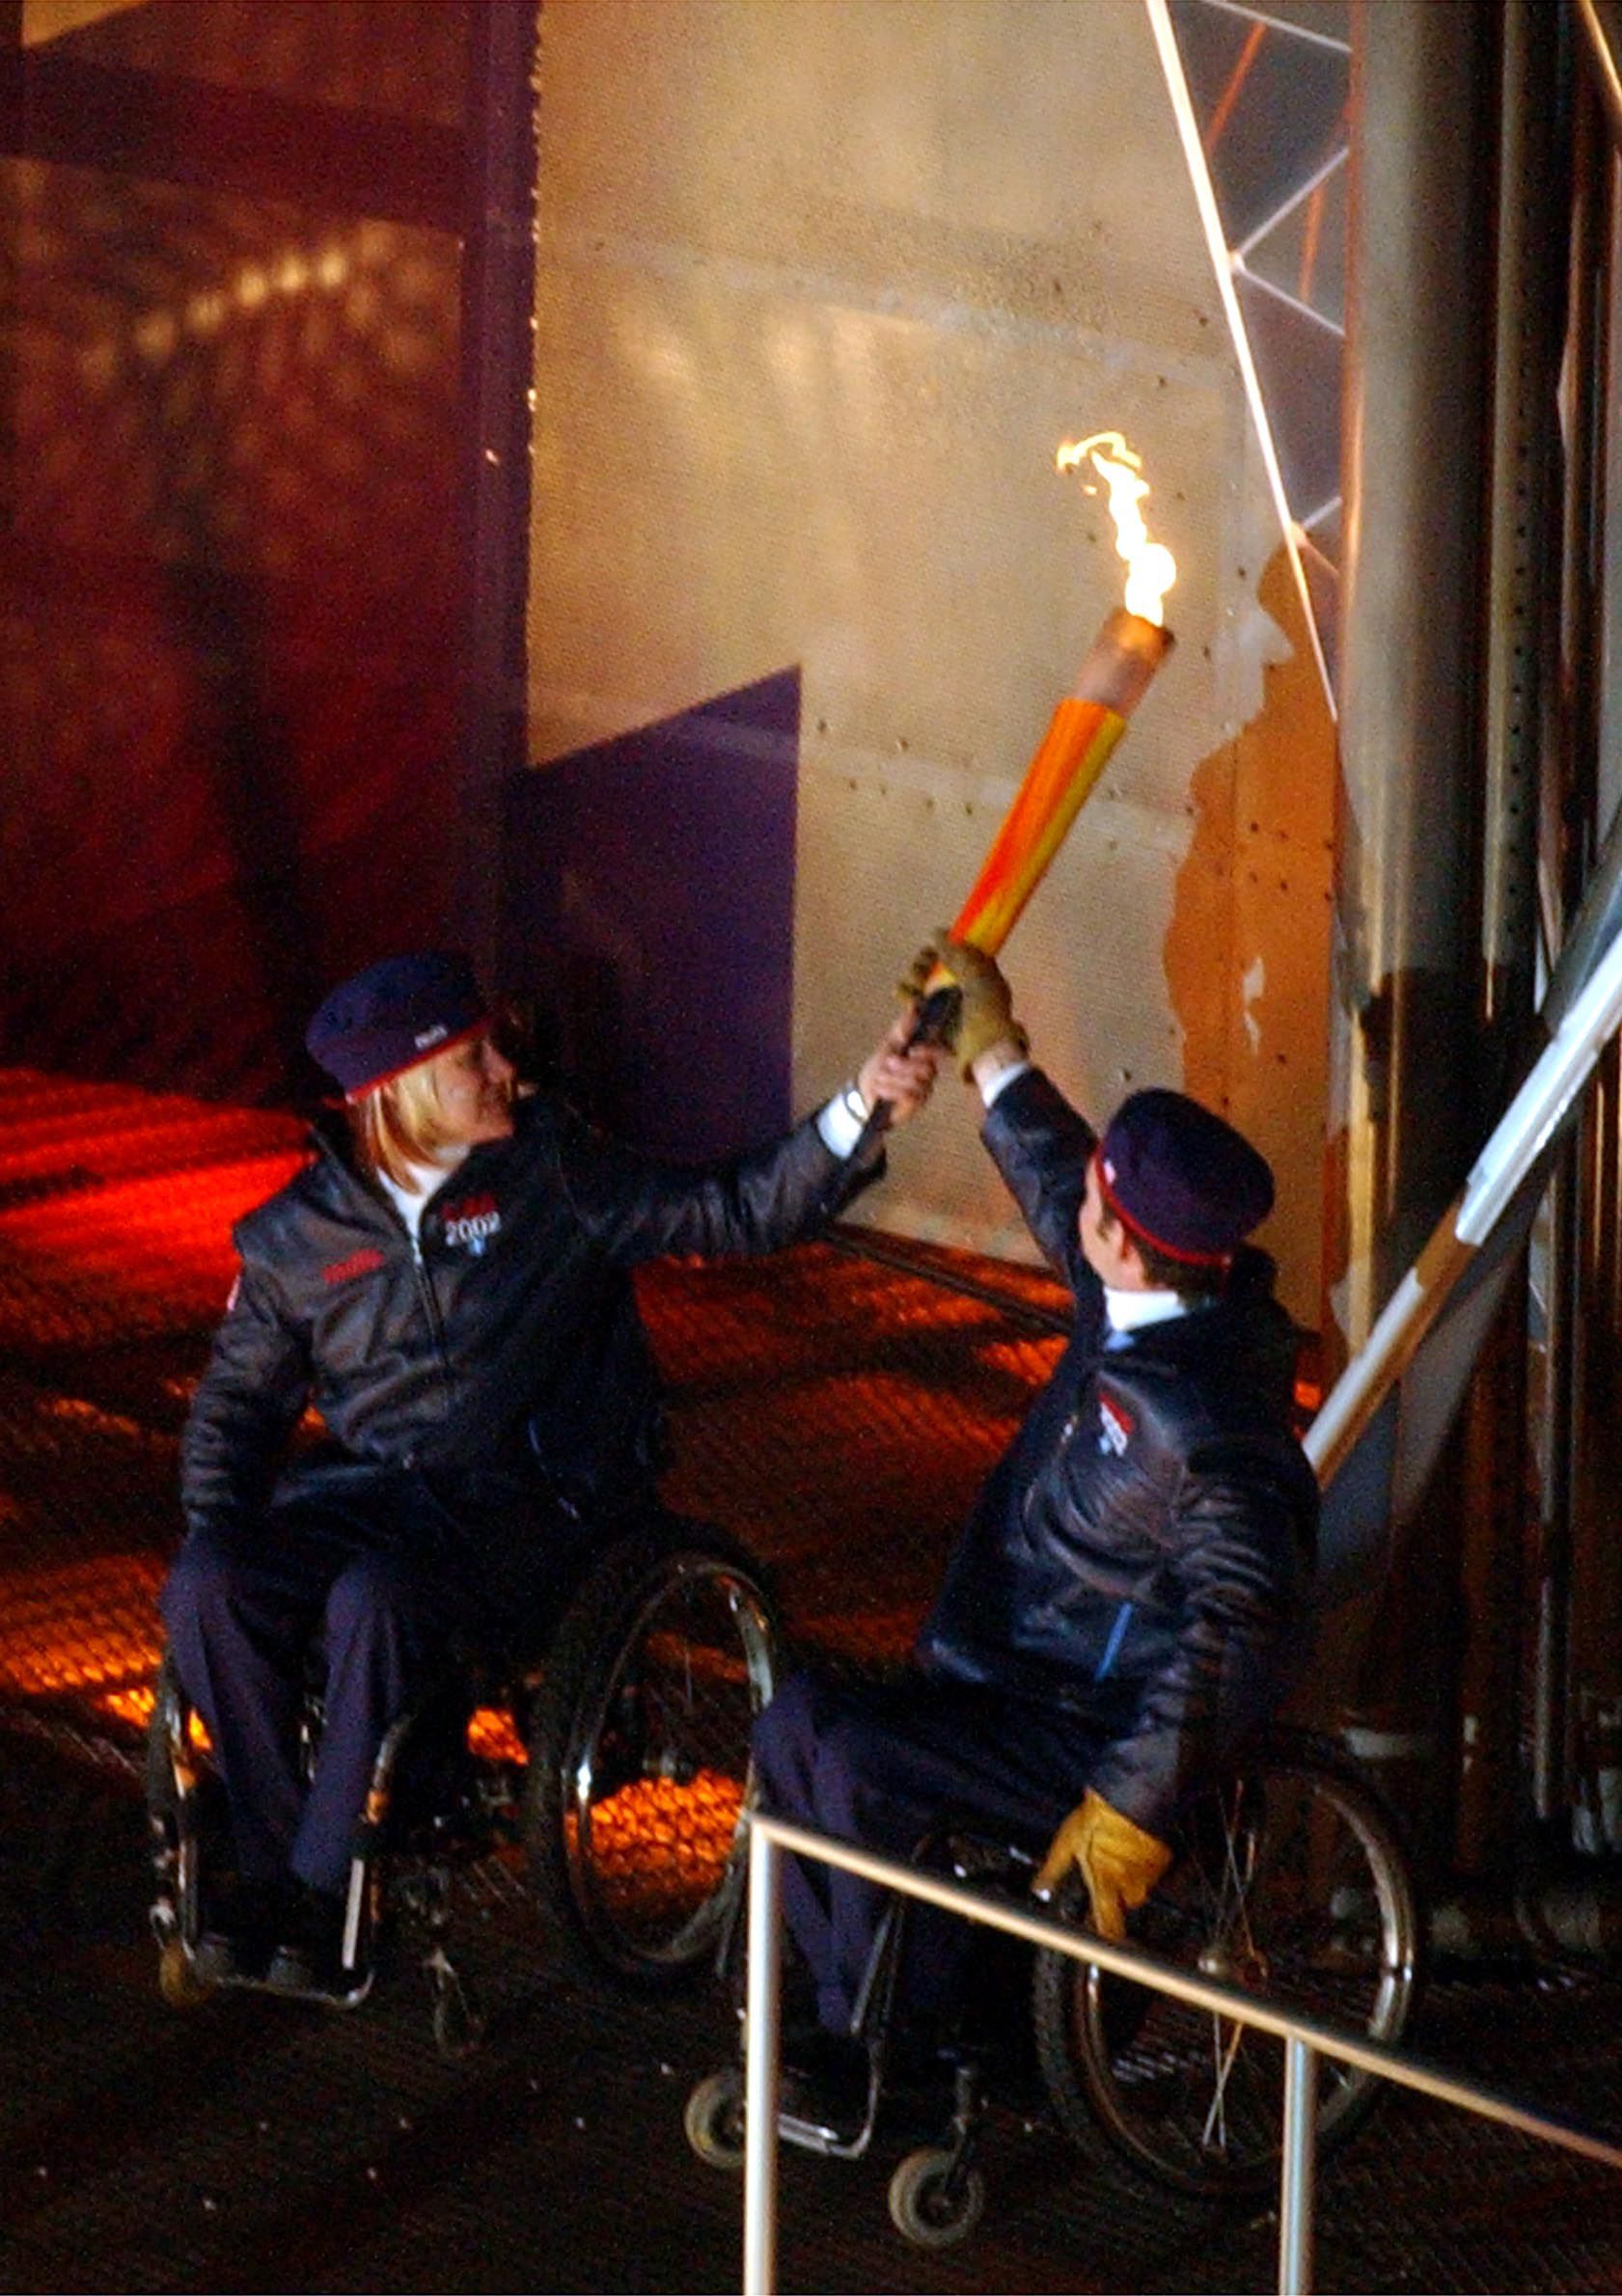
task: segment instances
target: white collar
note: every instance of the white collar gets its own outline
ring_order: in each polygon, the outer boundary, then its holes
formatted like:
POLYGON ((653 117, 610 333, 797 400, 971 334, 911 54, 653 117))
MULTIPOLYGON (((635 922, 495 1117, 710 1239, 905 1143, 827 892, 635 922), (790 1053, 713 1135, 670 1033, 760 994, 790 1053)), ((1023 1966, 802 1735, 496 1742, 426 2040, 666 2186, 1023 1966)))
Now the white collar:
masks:
POLYGON ((1174 1318, 1187 1312, 1186 1302, 1177 1292, 1164 1289, 1127 1291, 1104 1286, 1106 1316, 1112 1330, 1129 1332, 1174 1318))
POLYGON ((433 1164, 419 1164, 414 1162, 407 1165, 408 1181, 403 1184, 397 1182, 386 1172, 379 1170, 378 1177, 396 1201, 424 1201, 432 1194, 449 1175, 449 1167, 433 1164))

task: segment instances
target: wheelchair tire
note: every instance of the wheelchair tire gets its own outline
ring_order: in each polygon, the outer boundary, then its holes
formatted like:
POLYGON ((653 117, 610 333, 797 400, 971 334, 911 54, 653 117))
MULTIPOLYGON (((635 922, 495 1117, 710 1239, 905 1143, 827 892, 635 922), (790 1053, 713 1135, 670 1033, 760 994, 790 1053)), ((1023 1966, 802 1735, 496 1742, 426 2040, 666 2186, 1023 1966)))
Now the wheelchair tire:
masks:
POLYGON ((683 2114, 684 2134, 695 2156, 707 2166, 729 2173, 741 2173, 745 2161, 744 2085, 741 2073, 732 2068, 702 2077, 688 2095, 683 2114))
POLYGON ((454 2064, 467 2060, 481 2048, 487 2033, 487 2017, 469 1983, 442 1955, 428 1964, 433 1992, 431 2026, 435 2048, 442 2061, 454 2064))
POLYGON ((577 1962, 639 1991, 668 1990, 714 1963, 742 1879, 743 1818, 752 1791, 751 1726, 772 1690, 779 1629, 776 1605, 760 1568, 739 1545, 707 1527, 666 1518, 615 1544, 586 1579, 559 1624, 530 1717, 522 1828, 535 1885, 577 1962))
POLYGON ((180 1800, 175 1785, 175 1731, 184 1729, 193 1776, 193 1792, 204 1796, 206 1818, 221 1826, 226 1801, 210 1757, 199 1748, 191 1730, 191 1709, 181 1687, 173 1651, 164 1650, 151 1688, 151 1711, 147 1717, 147 1814, 154 1827, 175 1827, 180 1800))
POLYGON ((169 2008, 184 2012, 199 2009, 213 1999, 215 1987, 197 1968, 189 1952, 179 1936, 170 1936, 162 1941, 159 1948, 158 1987, 162 1999, 169 2008))
MULTIPOLYGON (((197 1806, 193 1813, 194 1825, 206 1829, 211 1841, 224 1841, 228 1830, 224 1786, 210 1754, 198 1740, 199 1725, 182 1689, 174 1654, 165 1645, 154 1679, 152 1707, 147 1725, 145 1751, 146 1802, 154 1836, 173 1835, 178 1822, 178 1796, 172 1737, 179 1717, 184 1717, 197 1806)), ((319 1733, 319 1704, 313 1692, 307 1694, 299 1727, 300 1760, 307 1778, 311 1772, 319 1733)))
POLYGON ((900 2160, 888 2184, 888 2207, 893 2226, 915 2247, 936 2251, 957 2245, 971 2234, 980 2221, 986 2200, 985 2178, 976 2167, 957 2164, 953 2152, 947 2147, 928 2146, 916 2149, 900 2160))
MULTIPOLYGON (((1408 1860, 1391 1817, 1333 1743, 1280 1730, 1238 1772, 1199 1791, 1180 1831, 1178 1860, 1133 1924, 1132 1941, 1203 1977, 1253 1990, 1278 2007, 1300 2009, 1386 2044, 1398 2043, 1415 2009, 1422 1980, 1422 1929, 1408 1860)), ((1057 1953, 1037 1954, 1033 1994, 1036 2047, 1045 2086, 1064 2132, 1086 2146, 1101 2131, 1121 2157, 1159 2185, 1200 2199, 1245 2198, 1277 2185, 1282 2150, 1283 2043, 1269 2036, 1210 2015, 1057 1953)), ((1381 2087, 1374 2075, 1320 2056, 1317 2139, 1320 2154, 1350 2138, 1375 2105, 1381 2087)))
POLYGON ((178 1701, 181 1695, 174 1656, 165 1648, 154 1680, 152 1706, 146 1731, 146 1794, 149 1816, 155 1825, 173 1823, 177 1798, 171 1748, 171 1733, 178 1701))
POLYGON ((202 1838, 221 1836, 226 1825, 223 1790, 209 1761, 191 1739, 189 1714, 172 1654, 165 1650, 157 1671, 145 1745, 145 1784, 153 1891, 151 1920, 160 1949, 159 1986, 164 2000, 174 2008, 191 2008, 214 1988, 194 1968, 191 1958, 201 1928, 199 1870, 202 1838), (186 1758, 192 1783, 184 1812, 176 1774, 176 1745, 179 1732, 185 1733, 186 1758))

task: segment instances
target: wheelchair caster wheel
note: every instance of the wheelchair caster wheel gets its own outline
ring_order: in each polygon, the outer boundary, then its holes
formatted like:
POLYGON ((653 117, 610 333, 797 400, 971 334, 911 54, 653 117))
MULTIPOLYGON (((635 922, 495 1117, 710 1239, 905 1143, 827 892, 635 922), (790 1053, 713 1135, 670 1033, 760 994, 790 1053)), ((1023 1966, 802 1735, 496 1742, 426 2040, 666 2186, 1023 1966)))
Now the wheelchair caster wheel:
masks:
POLYGON ((740 2171, 744 2161, 744 2094, 741 2074, 729 2069, 704 2077, 690 2092, 684 2110, 684 2130, 692 2151, 709 2167, 730 2172, 740 2171))
POLYGON ((487 2020, 476 1999, 455 1970, 447 1963, 432 1968, 434 1986, 432 2028, 435 2048, 442 2059, 453 2064, 468 2058, 480 2048, 485 2036, 487 2020))
POLYGON ((915 2247, 943 2250, 967 2238, 980 2220, 986 2196, 983 2176, 976 2168, 959 2164, 950 2149, 932 2146, 918 2149, 900 2161, 891 2179, 888 2197, 890 2213, 896 2229, 915 2247))
POLYGON ((215 1989, 212 1983, 198 1971, 192 1957, 179 1936, 170 1936, 162 1942, 159 1953, 158 1984, 161 1997, 170 2008, 179 2010, 196 2009, 211 1997, 215 1989))

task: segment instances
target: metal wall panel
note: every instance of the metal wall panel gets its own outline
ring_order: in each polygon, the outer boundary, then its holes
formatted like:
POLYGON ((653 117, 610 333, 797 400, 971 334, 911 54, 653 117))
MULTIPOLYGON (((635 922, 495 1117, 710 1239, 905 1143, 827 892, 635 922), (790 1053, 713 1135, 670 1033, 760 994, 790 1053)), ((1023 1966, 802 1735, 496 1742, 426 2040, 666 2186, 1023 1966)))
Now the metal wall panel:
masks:
MULTIPOLYGON (((1052 467, 1059 440, 1117 427, 1144 458, 1150 525, 1183 568, 1168 613, 1180 641, 1005 954, 1022 1013, 1058 1080, 1099 1116, 1133 1083, 1184 1082, 1253 1131, 1279 1169, 1283 1208, 1267 1229, 1297 1315, 1318 1318, 1331 750, 1324 705, 1296 677, 1306 652, 1166 93, 1140 0, 576 0, 542 11, 530 721, 537 768, 790 669, 801 678, 791 1061, 800 1106, 840 1080, 885 1016, 893 981, 925 929, 954 914, 1032 750, 1120 585, 1102 505, 1052 467)), ((973 1140, 967 1102, 904 1134, 868 1216, 890 1227, 1018 1254, 1025 1246, 973 1140)))

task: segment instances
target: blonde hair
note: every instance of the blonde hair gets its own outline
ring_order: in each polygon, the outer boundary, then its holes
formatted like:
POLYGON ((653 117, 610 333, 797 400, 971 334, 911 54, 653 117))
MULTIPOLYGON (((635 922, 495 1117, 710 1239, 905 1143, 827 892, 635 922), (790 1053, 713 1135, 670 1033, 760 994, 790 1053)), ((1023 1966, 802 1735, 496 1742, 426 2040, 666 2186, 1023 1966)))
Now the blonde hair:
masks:
POLYGON ((357 1161, 371 1174, 382 1173, 402 1188, 414 1185, 413 1166, 437 1164, 451 1137, 444 1128, 439 1100, 436 1058, 421 1062, 368 1092, 346 1108, 357 1161))

